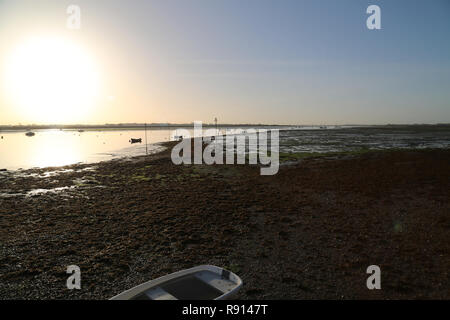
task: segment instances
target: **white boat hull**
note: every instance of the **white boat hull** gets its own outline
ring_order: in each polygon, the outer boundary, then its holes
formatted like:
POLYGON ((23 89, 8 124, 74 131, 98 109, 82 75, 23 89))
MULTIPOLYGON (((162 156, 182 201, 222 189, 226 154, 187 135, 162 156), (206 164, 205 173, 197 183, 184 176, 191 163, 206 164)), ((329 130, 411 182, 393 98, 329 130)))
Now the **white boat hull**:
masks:
POLYGON ((222 268, 210 265, 202 265, 163 276, 139 285, 111 298, 110 300, 218 300, 229 299, 236 295, 242 284, 242 280, 235 274, 222 268))

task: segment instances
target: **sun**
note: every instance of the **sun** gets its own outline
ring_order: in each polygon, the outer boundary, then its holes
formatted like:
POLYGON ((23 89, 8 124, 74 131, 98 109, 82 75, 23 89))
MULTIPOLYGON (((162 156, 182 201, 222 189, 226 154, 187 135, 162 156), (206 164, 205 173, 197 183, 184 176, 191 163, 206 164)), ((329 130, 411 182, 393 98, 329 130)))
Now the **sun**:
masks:
POLYGON ((6 61, 4 79, 7 94, 15 113, 22 119, 26 119, 30 122, 37 123, 70 123, 85 122, 95 105, 95 101, 99 94, 99 73, 93 60, 84 48, 63 38, 51 37, 34 37, 24 41, 12 51, 6 61))

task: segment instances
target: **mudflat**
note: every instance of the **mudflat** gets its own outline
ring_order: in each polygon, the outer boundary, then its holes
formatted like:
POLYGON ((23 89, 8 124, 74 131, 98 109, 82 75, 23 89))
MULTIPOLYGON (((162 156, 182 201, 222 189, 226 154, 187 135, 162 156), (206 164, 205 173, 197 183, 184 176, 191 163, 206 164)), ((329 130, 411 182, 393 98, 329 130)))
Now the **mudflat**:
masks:
POLYGON ((246 165, 174 165, 170 158, 171 143, 166 150, 151 156, 59 168, 34 169, 12 174, 3 172, 0 177, 0 299, 106 299, 145 281, 182 269, 201 264, 213 264, 230 269, 244 280, 238 299, 450 299, 450 149, 380 151, 368 153, 305 158, 284 163, 275 176, 261 176, 259 167, 246 165), (381 269, 381 290, 368 290, 366 286, 366 268, 377 264, 381 269), (78 265, 81 270, 81 290, 68 290, 66 285, 68 265, 78 265))

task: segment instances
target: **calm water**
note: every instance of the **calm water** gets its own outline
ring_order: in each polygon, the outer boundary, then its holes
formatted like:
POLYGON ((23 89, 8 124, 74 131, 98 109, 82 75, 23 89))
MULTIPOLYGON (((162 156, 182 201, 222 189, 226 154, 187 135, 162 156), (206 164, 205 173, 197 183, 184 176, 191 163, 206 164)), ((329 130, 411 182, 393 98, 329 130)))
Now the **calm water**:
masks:
MULTIPOLYGON (((0 136, 4 136, 0 141, 0 168, 4 168, 12 170, 21 168, 25 169, 35 167, 62 166, 77 163, 92 163, 127 156, 141 155, 145 154, 145 135, 144 131, 133 130, 127 131, 86 131, 81 133, 75 131, 45 130, 37 131, 35 136, 31 137, 27 137, 24 132, 0 132, 0 136), (129 138, 142 138, 143 143, 130 145, 129 138)), ((148 130, 147 134, 148 140, 148 147, 150 152, 155 152, 160 146, 154 143, 168 141, 170 137, 171 130, 148 130)))
MULTIPOLYGON (((81 133, 77 131, 44 130, 37 131, 34 137, 26 137, 24 132, 0 132, 3 137, 0 141, 0 169, 5 168, 9 170, 22 169, 37 167, 62 166, 77 163, 91 163, 123 157, 141 155, 145 155, 145 134, 143 130, 86 131, 81 133), (130 145, 129 138, 142 138, 143 143, 130 145)), ((285 128, 280 131, 280 152, 330 152, 355 150, 363 148, 376 149, 399 148, 450 148, 450 126, 430 127, 413 126, 397 128, 381 127, 331 127, 325 129, 307 127, 297 128, 285 128)), ((161 150, 160 142, 168 141, 178 134, 171 129, 152 129, 147 131, 149 153, 161 150)))
MULTIPOLYGON (((0 169, 4 168, 9 170, 26 169, 37 167, 63 166, 78 163, 92 163, 131 156, 145 155, 145 130, 107 130, 78 132, 77 130, 58 130, 36 130, 34 137, 27 137, 23 131, 19 132, 0 131, 0 136, 4 137, 0 141, 0 169), (142 143, 130 144, 130 138, 142 138, 142 143)), ((174 129, 157 129, 153 128, 147 130, 148 152, 152 153, 161 150, 159 143, 171 140, 177 135, 183 134, 174 129)), ((194 130, 188 129, 190 135, 194 137, 194 130)))
MULTIPOLYGON (((44 167, 63 166, 78 163, 92 163, 130 156, 146 155, 145 130, 107 130, 78 132, 77 130, 56 130, 35 130, 35 136, 29 137, 22 131, 0 131, 0 136, 4 137, 0 140, 0 169, 4 168, 9 170, 26 169, 37 167, 44 167), (130 138, 142 138, 142 143, 130 144, 130 138)), ((157 129, 153 128, 147 130, 147 145, 149 153, 157 152, 163 148, 157 143, 173 140, 175 135, 182 135, 175 129, 157 129)), ((194 136, 193 129, 188 129, 190 135, 194 136)))

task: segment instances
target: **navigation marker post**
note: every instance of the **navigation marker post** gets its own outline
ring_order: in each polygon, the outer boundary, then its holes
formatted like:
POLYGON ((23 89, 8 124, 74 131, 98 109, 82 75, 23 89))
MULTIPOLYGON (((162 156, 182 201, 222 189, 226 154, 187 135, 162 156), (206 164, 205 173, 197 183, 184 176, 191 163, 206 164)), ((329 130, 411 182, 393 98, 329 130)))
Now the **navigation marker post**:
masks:
POLYGON ((145 123, 145 139, 146 151, 146 155, 148 155, 148 151, 147 140, 147 123, 145 123))

